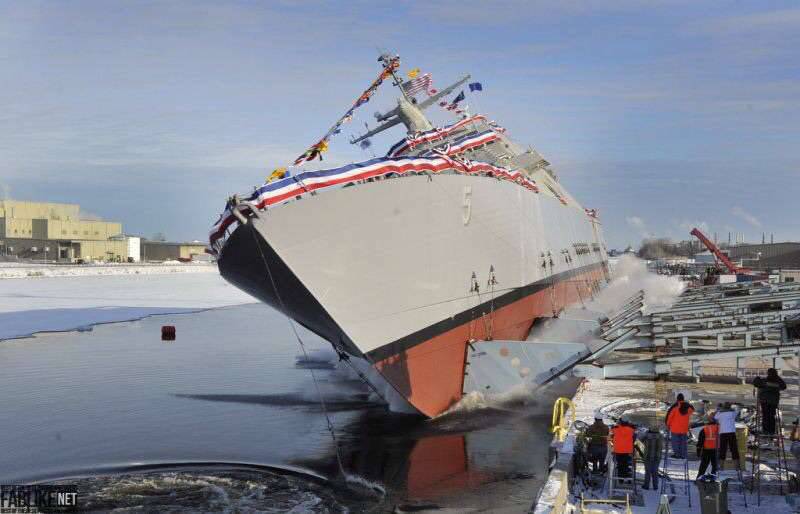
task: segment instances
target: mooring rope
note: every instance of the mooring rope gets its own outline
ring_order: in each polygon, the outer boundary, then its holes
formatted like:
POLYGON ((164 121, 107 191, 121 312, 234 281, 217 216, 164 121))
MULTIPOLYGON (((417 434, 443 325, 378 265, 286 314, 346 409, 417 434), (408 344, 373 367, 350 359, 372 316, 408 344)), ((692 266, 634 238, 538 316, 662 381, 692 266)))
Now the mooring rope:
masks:
MULTIPOLYGON (((251 233, 267 272, 269 278, 278 300, 294 334, 296 339, 300 346, 306 361, 308 361, 308 354, 304 343, 292 319, 286 313, 287 311, 286 306, 280 294, 266 258, 259 242, 252 220, 249 224, 251 229, 251 233)), ((346 475, 342 462, 338 440, 316 377, 313 369, 309 368, 318 397, 326 420, 327 426, 334 444, 338 464, 342 477, 346 475)))

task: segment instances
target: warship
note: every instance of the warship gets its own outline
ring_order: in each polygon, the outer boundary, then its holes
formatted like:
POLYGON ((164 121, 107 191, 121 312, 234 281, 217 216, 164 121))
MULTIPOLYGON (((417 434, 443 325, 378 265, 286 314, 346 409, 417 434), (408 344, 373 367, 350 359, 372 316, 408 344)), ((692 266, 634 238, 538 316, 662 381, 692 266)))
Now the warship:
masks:
MULTIPOLYGON (((499 355, 514 355, 505 348, 524 344, 536 362, 536 342, 526 342, 537 319, 557 317, 562 310, 594 294, 608 279, 608 257, 597 212, 583 207, 562 185, 550 164, 535 149, 512 142, 504 128, 484 115, 473 115, 458 106, 464 90, 452 102, 444 99, 469 81, 469 74, 439 92, 431 87, 429 74, 401 80, 398 56, 383 55, 381 74, 329 132, 294 162, 301 165, 327 151, 328 141, 383 82, 391 82, 399 91, 396 107, 375 115, 380 125, 350 142, 356 145, 400 124, 407 132, 384 156, 332 169, 277 174, 250 194, 231 196, 210 234, 209 251, 216 256, 220 273, 226 280, 278 310, 331 343, 341 357, 359 365, 374 388, 401 398, 406 409, 432 418, 448 410, 464 396, 470 351, 481 341, 504 341, 499 355), (431 108, 444 108, 456 121, 436 128, 424 113, 431 108)), ((523 382, 530 369, 515 369, 523 382)))

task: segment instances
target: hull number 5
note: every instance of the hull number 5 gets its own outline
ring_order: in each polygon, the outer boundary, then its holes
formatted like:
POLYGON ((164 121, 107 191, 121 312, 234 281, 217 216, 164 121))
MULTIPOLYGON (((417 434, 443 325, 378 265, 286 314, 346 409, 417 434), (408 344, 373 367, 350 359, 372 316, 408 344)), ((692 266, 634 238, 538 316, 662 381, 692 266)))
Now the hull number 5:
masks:
POLYGON ((471 217, 471 206, 472 190, 471 186, 464 186, 463 195, 463 208, 462 217, 464 225, 468 225, 471 217))

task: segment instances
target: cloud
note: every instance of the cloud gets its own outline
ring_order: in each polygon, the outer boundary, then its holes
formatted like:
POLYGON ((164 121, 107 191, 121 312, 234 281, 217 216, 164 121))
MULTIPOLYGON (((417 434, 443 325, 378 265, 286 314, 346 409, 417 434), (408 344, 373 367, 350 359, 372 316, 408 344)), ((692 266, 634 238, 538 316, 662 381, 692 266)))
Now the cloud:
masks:
POLYGON ((689 238, 689 233, 693 228, 697 228, 707 236, 712 237, 710 225, 705 221, 698 221, 700 220, 693 221, 685 220, 679 224, 680 228, 686 231, 681 233, 685 236, 689 238))
POLYGON ((731 209, 731 213, 735 216, 743 220, 752 226, 756 228, 762 228, 763 225, 759 219, 739 206, 736 206, 731 209))
POLYGON ((625 218, 628 225, 637 231, 641 237, 646 239, 652 237, 652 233, 647 230, 646 223, 641 217, 637 216, 630 216, 625 218))
MULTIPOLYGON (((791 211, 797 187, 770 188, 771 183, 793 183, 800 162, 792 147, 800 129, 800 95, 795 78, 798 31, 783 30, 798 18, 794 10, 775 12, 771 6, 674 4, 659 0, 504 0, 491 5, 473 0, 389 4, 376 1, 347 11, 336 5, 316 5, 314 19, 308 19, 308 7, 291 3, 199 2, 142 3, 123 11, 103 1, 88 0, 79 11, 56 3, 0 2, 0 57, 7 80, 0 92, 0 181, 10 184, 16 197, 80 203, 109 219, 125 221, 127 230, 149 234, 161 230, 176 238, 192 239, 206 233, 225 197, 262 182, 272 168, 292 161, 334 121, 377 74, 376 46, 402 53, 404 70, 417 65, 430 72, 440 87, 469 71, 487 90, 469 98, 474 109, 499 121, 521 145, 531 144, 554 164, 568 190, 579 200, 601 210, 608 243, 619 247, 652 234, 689 238, 681 222, 707 230, 706 219, 720 232, 724 223, 752 228, 730 213, 731 207, 766 198, 757 213, 779 238, 797 238, 791 211), (490 49, 480 37, 462 41, 457 54, 441 50, 466 27, 481 35, 491 32, 495 43, 490 49), (385 23, 399 14, 418 32, 431 36, 424 41, 402 38, 403 27, 385 23), (752 182, 754 172, 764 173, 764 181, 752 182)), ((308 167, 330 167, 371 156, 346 142, 349 134, 357 135, 374 110, 383 111, 394 106, 395 90, 387 83, 332 145, 324 160, 308 167)), ((404 137, 400 127, 373 140, 375 153, 404 137)), ((452 121, 432 108, 428 112, 436 125, 452 121)))
POLYGON ((627 223, 631 226, 638 229, 643 229, 645 225, 645 223, 643 219, 637 216, 631 216, 626 218, 627 223))

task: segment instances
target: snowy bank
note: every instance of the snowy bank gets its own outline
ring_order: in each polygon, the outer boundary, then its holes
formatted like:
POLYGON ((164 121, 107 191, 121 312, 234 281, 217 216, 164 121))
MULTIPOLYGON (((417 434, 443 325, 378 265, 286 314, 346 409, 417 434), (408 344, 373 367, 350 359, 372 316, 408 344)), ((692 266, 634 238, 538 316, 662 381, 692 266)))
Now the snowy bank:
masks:
POLYGON ((216 271, 216 266, 193 266, 206 272, 181 272, 161 274, 151 273, 140 274, 128 273, 109 275, 78 275, 49 278, 45 280, 0 280, 0 340, 26 336, 37 332, 72 330, 100 323, 130 320, 153 314, 178 313, 255 302, 255 299, 224 281, 216 271))
POLYGON ((0 279, 40 278, 51 277, 72 277, 106 275, 143 275, 177 273, 218 273, 216 264, 206 263, 181 263, 177 261, 168 261, 160 264, 116 264, 112 263, 100 264, 66 265, 25 263, 0 263, 0 279))

